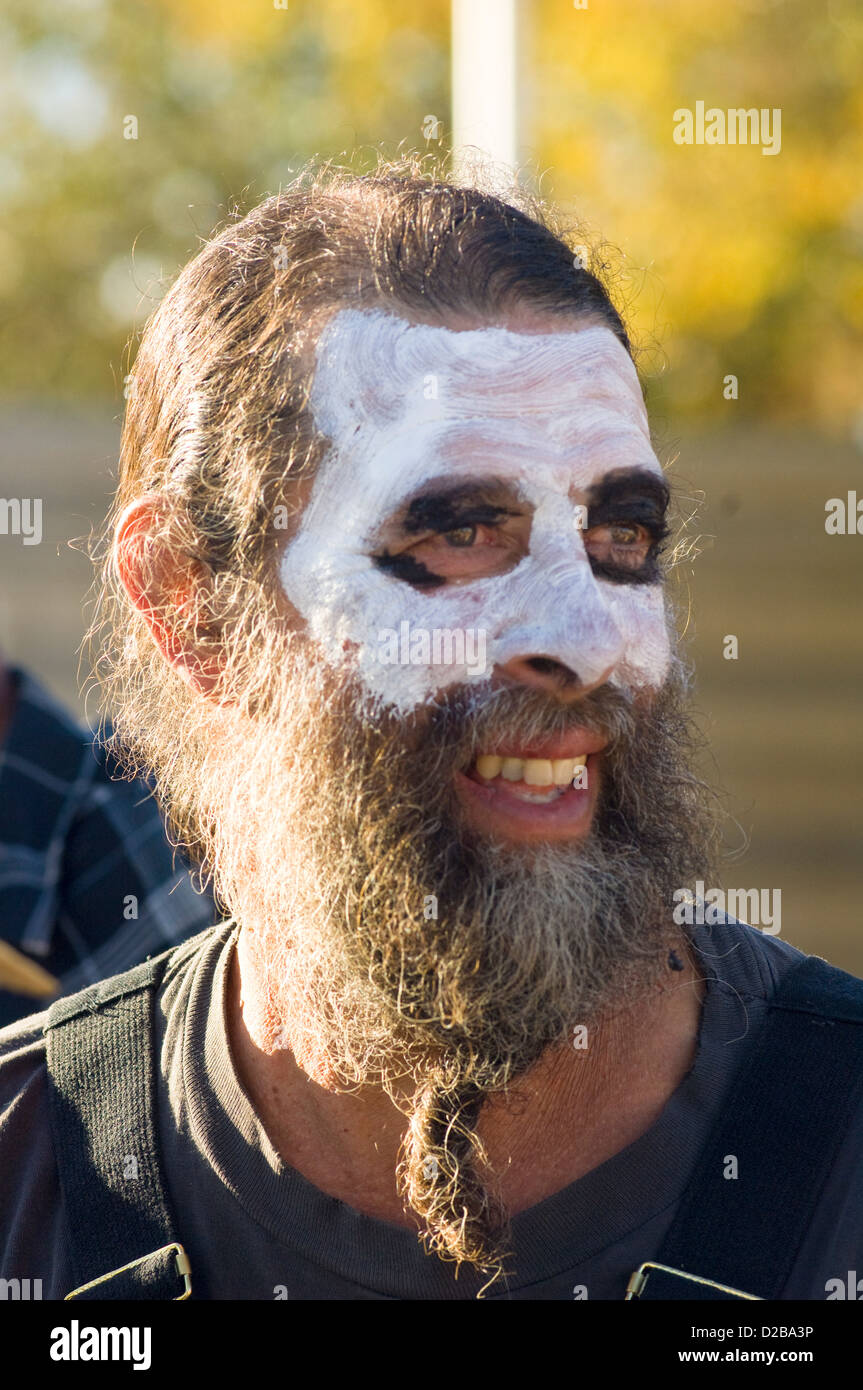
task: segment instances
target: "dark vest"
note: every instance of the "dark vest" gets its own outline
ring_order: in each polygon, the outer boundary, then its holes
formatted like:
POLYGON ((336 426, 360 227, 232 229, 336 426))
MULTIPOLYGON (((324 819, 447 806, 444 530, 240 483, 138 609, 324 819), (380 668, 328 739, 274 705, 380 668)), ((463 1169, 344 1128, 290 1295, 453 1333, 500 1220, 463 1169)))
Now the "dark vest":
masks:
MULTIPOLYGON (((781 1296, 832 1167, 863 1094, 863 982, 815 957, 806 957, 787 972, 736 1075, 659 1253, 645 1251, 645 1262, 632 1274, 626 1298, 643 1300, 777 1299, 781 1296), (740 1178, 730 1182, 724 1175, 727 1156, 736 1156, 740 1178)), ((53 1138, 72 1245, 74 1284, 68 1299, 184 1299, 192 1293, 194 1278, 163 1177, 156 1119, 155 1001, 164 973, 201 945, 200 935, 123 974, 54 1003, 45 1024, 53 1138)), ((231 924, 215 929, 227 937, 231 924)))

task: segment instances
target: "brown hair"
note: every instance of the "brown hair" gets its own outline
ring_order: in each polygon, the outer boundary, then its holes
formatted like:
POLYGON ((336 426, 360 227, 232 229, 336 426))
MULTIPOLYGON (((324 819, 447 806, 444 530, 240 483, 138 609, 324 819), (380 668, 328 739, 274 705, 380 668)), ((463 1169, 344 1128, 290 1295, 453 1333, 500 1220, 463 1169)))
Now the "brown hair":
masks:
POLYGON ((115 523, 127 504, 146 494, 160 495, 166 540, 208 576, 199 601, 169 615, 174 629, 183 621, 220 651, 233 701, 259 700, 265 691, 265 664, 247 659, 266 630, 272 584, 267 582, 274 543, 273 517, 286 481, 313 472, 325 447, 307 408, 312 348, 328 316, 345 305, 389 308, 423 322, 445 325, 457 317, 494 325, 525 310, 602 321, 630 352, 628 336, 602 282, 585 268, 544 204, 520 191, 503 198, 443 181, 420 156, 408 156, 361 177, 331 163, 311 163, 293 183, 217 233, 183 269, 143 330, 122 432, 119 486, 103 540, 101 599, 91 635, 98 650, 96 667, 116 730, 115 746, 131 772, 153 771, 180 838, 191 848, 203 837, 179 785, 191 785, 180 766, 205 751, 195 747, 194 693, 165 663, 117 577, 110 553, 115 523))

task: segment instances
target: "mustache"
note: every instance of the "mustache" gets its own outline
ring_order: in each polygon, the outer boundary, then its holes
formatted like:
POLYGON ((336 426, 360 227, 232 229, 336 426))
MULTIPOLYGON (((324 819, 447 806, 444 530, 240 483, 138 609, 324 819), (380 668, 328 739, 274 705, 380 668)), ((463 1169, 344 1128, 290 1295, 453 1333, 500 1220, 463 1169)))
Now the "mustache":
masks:
POLYGON ((631 739, 639 726, 640 704, 624 690, 605 685, 566 705, 546 692, 504 685, 490 690, 459 686, 441 695, 422 718, 387 715, 377 720, 363 720, 374 741, 381 739, 402 749, 413 764, 420 763, 430 776, 469 768, 480 753, 497 743, 508 740, 517 745, 562 737, 578 730, 603 737, 609 751, 631 739))

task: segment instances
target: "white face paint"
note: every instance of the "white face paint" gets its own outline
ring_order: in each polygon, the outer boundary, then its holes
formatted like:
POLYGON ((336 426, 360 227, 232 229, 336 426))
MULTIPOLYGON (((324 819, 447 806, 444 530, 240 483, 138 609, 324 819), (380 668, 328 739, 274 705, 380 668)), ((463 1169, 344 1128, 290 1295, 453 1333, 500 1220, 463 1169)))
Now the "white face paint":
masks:
POLYGON ((662 589, 658 584, 616 583, 594 575, 578 520, 590 490, 615 470, 636 468, 663 477, 650 441, 645 407, 633 362, 609 328, 596 326, 550 334, 525 334, 497 328, 461 331, 417 324, 380 310, 342 310, 321 333, 310 403, 317 426, 333 443, 319 469, 299 529, 285 549, 280 572, 285 591, 334 668, 344 662, 358 671, 367 689, 404 714, 448 685, 488 680, 493 668, 517 657, 542 656, 560 661, 590 685, 603 677, 624 686, 660 686, 668 670, 669 643, 662 589), (508 572, 421 589, 379 567, 380 533, 415 497, 469 481, 502 481, 532 516, 528 552, 508 572), (404 634, 444 632, 485 633, 486 668, 477 670, 475 641, 467 644, 463 662, 392 664, 393 645, 382 634, 399 634, 401 659, 410 661, 404 634))

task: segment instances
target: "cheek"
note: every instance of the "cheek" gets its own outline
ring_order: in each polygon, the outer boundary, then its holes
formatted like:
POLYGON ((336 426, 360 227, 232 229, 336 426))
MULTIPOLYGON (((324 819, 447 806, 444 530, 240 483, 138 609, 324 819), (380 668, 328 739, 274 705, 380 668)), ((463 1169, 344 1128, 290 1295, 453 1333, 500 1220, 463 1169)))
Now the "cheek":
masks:
POLYGON ((529 557, 506 575, 432 591, 416 589, 380 570, 366 552, 370 518, 357 502, 349 507, 348 479, 330 479, 325 495, 315 495, 300 530, 287 545, 279 568, 284 591, 332 670, 357 675, 369 696, 408 715, 449 686, 487 681, 494 665, 530 651, 554 656, 578 672, 586 683, 613 666, 612 682, 636 688, 662 686, 669 666, 670 646, 662 590, 595 582, 575 530, 571 506, 552 490, 526 486, 525 494, 535 508, 529 557), (340 531, 334 536, 332 519, 344 515, 340 531))
POLYGON ((596 584, 584 562, 566 574, 564 584, 551 568, 535 560, 500 578, 430 593, 421 591, 380 571, 366 555, 332 548, 323 552, 318 536, 298 537, 287 547, 281 566, 283 588, 332 668, 357 675, 369 696, 407 716, 449 686, 487 681, 493 665, 523 651, 536 649, 558 657, 589 681, 614 661, 613 684, 633 689, 661 687, 669 671, 671 646, 663 594, 658 588, 596 584))
POLYGON ((478 680, 486 675, 486 639, 482 622, 483 598, 474 586, 450 587, 439 595, 419 591, 379 570, 367 555, 334 547, 325 548, 313 531, 295 538, 286 548, 280 568, 283 589, 331 668, 358 676, 369 696, 407 715, 448 685, 478 680))
POLYGON ((609 598, 609 608, 623 640, 623 656, 613 678, 613 684, 630 686, 634 689, 649 687, 656 689, 662 686, 668 674, 671 660, 671 638, 663 590, 656 587, 627 586, 614 592, 609 598))

